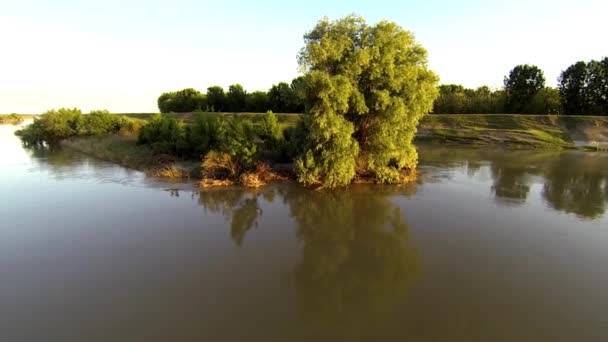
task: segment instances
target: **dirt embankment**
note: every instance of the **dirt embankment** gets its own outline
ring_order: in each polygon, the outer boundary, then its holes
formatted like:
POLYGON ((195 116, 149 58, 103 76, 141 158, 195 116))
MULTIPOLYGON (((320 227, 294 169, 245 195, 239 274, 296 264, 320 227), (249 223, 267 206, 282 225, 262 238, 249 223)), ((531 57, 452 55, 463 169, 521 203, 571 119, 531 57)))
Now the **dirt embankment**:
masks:
POLYGON ((429 115, 421 122, 417 139, 421 141, 429 141, 443 143, 453 143, 479 145, 497 144, 515 147, 531 147, 588 148, 594 149, 608 144, 608 117, 573 116, 529 115, 429 115))

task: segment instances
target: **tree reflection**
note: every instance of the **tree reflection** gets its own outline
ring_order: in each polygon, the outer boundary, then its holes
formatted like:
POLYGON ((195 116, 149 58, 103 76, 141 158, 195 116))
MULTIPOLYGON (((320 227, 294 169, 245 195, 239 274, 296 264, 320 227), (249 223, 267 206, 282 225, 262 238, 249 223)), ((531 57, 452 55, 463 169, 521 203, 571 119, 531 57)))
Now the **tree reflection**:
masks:
POLYGON ((385 321, 391 309, 406 292, 409 284, 419 271, 419 260, 401 211, 390 199, 391 195, 410 195, 414 188, 391 187, 354 186, 347 190, 327 191, 316 191, 291 185, 285 185, 251 192, 240 188, 200 191, 199 202, 208 210, 221 213, 231 221, 230 233, 235 244, 241 245, 247 232, 257 225, 258 219, 263 213, 259 205, 259 197, 271 202, 277 196, 288 206, 295 225, 296 235, 302 245, 301 260, 293 270, 293 279, 299 299, 300 312, 307 322, 324 329, 341 329, 340 333, 356 333, 356 327, 367 330, 372 326, 385 321))
POLYGON ((409 235, 409 227, 404 221, 400 209, 391 202, 385 190, 369 187, 354 187, 349 190, 318 192, 294 188, 286 194, 284 198, 297 225, 297 236, 303 245, 301 262, 294 270, 295 285, 299 294, 301 313, 308 320, 326 328, 356 330, 357 326, 375 325, 383 321, 391 307, 406 291, 408 285, 420 268, 417 254, 409 235))
POLYGON ((564 154, 551 163, 545 172, 545 181, 542 194, 549 205, 554 209, 575 214, 581 217, 593 219, 599 217, 604 214, 606 203, 608 199, 608 165, 608 159, 586 154, 564 154))
POLYGON ((509 159, 505 160, 493 160, 490 169, 493 180, 492 191, 497 199, 502 203, 507 203, 520 205, 526 202, 530 189, 527 170, 522 166, 509 159))
POLYGON ((258 219, 263 213, 258 200, 261 195, 266 201, 271 202, 274 200, 275 194, 274 188, 267 188, 260 191, 248 191, 240 187, 235 188, 217 189, 207 190, 199 192, 199 203, 207 210, 220 213, 230 220, 230 231, 231 237, 236 244, 240 246, 243 242, 247 232, 253 228, 258 226, 258 219))

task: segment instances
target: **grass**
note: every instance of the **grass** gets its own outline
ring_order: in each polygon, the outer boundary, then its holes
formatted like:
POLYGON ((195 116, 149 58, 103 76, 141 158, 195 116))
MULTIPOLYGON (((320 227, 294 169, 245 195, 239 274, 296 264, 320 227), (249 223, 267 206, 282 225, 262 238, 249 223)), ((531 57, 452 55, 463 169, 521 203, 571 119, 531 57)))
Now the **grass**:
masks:
POLYGON ((154 177, 166 178, 173 179, 186 179, 190 177, 190 172, 174 165, 168 165, 155 168, 148 171, 148 174, 154 177))
POLYGON ((497 144, 519 147, 556 147, 561 148, 574 147, 573 140, 589 141, 593 136, 602 135, 608 128, 608 117, 586 116, 523 115, 497 114, 480 115, 464 114, 433 114, 425 117, 420 124, 418 140, 446 143, 458 143, 478 145, 497 144))
MULTIPOLYGON (((219 116, 231 116, 233 115, 239 118, 251 120, 254 124, 260 122, 263 118, 264 113, 257 113, 247 112, 239 113, 217 112, 209 112, 208 114, 219 116)), ((292 126, 296 124, 300 114, 288 113, 274 113, 277 117, 279 124, 286 126, 292 126)), ((119 115, 123 115, 131 118, 145 120, 149 120, 155 113, 118 113, 119 115)), ((173 114, 178 119, 183 120, 186 122, 192 121, 197 113, 191 112, 189 113, 177 113, 173 114)))
POLYGON ((162 166, 149 147, 136 144, 138 138, 133 135, 125 135, 117 134, 115 135, 100 137, 85 137, 72 139, 63 141, 62 145, 66 147, 102 160, 113 162, 130 168, 143 171, 162 166))
MULTIPOLYGON (((599 140, 596 135, 604 136, 604 131, 608 130, 608 117, 594 116, 574 116, 499 114, 432 114, 424 117, 420 123, 417 140, 444 143, 474 145, 503 145, 512 147, 553 148, 574 148, 574 140, 589 142, 599 140)), ((295 126, 299 118, 299 114, 279 113, 277 117, 282 129, 295 126)), ((263 117, 263 113, 210 113, 214 115, 223 116, 234 115, 239 118, 251 120, 256 125, 263 117)), ((153 114, 149 113, 124 113, 128 117, 146 120, 153 114)), ((194 118, 195 113, 177 113, 176 117, 187 122, 194 118)))

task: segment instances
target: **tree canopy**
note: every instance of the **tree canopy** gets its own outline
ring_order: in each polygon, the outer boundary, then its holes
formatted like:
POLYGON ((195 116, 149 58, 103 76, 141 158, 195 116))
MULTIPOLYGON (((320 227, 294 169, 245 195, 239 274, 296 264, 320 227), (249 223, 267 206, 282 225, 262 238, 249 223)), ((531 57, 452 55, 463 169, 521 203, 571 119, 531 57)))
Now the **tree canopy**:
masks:
POLYGON ((534 98, 545 86, 545 80, 543 71, 536 66, 526 64, 524 65, 517 65, 504 80, 504 84, 506 93, 506 101, 505 108, 507 113, 530 113, 534 98))
POLYGON ((608 56, 600 61, 593 60, 589 62, 580 61, 572 65, 562 72, 559 79, 559 91, 563 107, 566 114, 603 115, 608 115, 608 56))
POLYGON ((425 49, 415 41, 413 34, 391 22, 383 21, 375 25, 368 25, 363 18, 353 15, 334 21, 322 20, 304 37, 305 45, 299 56, 299 64, 305 73, 310 120, 308 146, 305 153, 295 162, 300 180, 306 183, 320 183, 325 187, 335 187, 349 184, 358 172, 362 175, 368 175, 383 183, 395 183, 401 181, 404 170, 413 170, 417 164, 417 154, 412 142, 420 118, 430 111, 437 94, 438 77, 427 68, 427 54, 425 49))
POLYGON ((158 106, 161 113, 178 112, 191 112, 198 109, 199 110, 205 109, 206 105, 206 96, 193 88, 187 88, 179 91, 163 93, 158 99, 158 106))

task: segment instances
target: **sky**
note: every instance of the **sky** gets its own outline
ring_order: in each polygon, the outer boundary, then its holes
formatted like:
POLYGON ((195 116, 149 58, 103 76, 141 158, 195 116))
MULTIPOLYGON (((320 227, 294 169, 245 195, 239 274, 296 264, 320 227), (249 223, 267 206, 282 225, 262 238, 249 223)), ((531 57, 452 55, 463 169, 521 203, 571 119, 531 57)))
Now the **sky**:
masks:
POLYGON ((502 86, 504 76, 516 65, 527 63, 543 68, 548 86, 555 86, 560 72, 579 60, 599 59, 608 56, 608 0, 515 0, 495 2, 474 0, 375 1, 349 1, 313 0, 293 2, 273 0, 242 1, 224 0, 205 1, 185 0, 160 1, 104 0, 0 0, 0 113, 40 113, 53 108, 77 107, 86 112, 95 109, 107 109, 113 112, 157 112, 156 101, 160 93, 190 87, 203 91, 209 86, 241 83, 247 91, 266 90, 273 84, 290 80, 298 75, 297 54, 303 45, 303 36, 322 18, 336 19, 354 13, 362 16, 371 24, 384 20, 393 21, 415 34, 417 41, 428 50, 429 67, 438 74, 442 84, 456 83, 469 87, 485 85, 497 88, 502 86))

